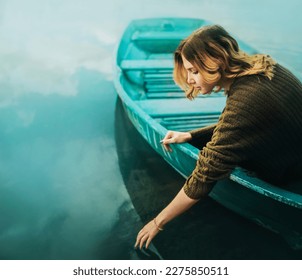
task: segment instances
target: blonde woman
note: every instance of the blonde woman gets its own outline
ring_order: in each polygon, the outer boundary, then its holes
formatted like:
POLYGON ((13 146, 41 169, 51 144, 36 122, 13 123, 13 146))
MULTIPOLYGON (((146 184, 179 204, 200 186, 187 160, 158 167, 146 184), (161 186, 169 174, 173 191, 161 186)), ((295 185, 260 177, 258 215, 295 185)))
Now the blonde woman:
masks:
POLYGON ((205 145, 200 152, 196 167, 172 202, 157 215, 154 219, 144 226, 138 234, 135 247, 148 247, 153 238, 163 229, 164 225, 187 210, 210 192, 216 182, 227 177, 236 166, 240 166, 254 172, 261 178, 271 183, 281 185, 302 177, 302 84, 292 73, 268 56, 263 54, 249 55, 240 50, 238 44, 221 26, 214 25, 200 28, 194 32, 187 38, 181 42, 174 55, 174 78, 176 83, 184 89, 188 98, 193 100, 198 94, 206 95, 223 88, 227 98, 226 105, 219 119, 217 125, 186 132, 169 131, 161 142, 167 151, 172 151, 170 144, 181 143, 191 141, 205 145))

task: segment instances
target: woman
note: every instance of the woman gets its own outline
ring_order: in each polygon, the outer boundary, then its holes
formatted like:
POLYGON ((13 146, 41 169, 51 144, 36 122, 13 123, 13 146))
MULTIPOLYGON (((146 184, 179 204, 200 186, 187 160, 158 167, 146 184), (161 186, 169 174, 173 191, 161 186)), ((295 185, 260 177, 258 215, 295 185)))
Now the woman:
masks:
POLYGON ((144 245, 148 247, 153 238, 163 229, 164 225, 187 210, 210 192, 216 182, 229 176, 234 167, 239 166, 254 172, 261 178, 271 183, 281 185, 301 178, 302 162, 302 86, 300 81, 289 71, 265 54, 249 55, 240 50, 236 41, 222 27, 215 25, 203 27, 197 30, 184 40, 180 44, 174 55, 174 78, 176 83, 184 89, 188 98, 192 99, 199 94, 205 95, 223 88, 227 97, 226 105, 219 119, 217 125, 186 132, 169 131, 161 142, 167 151, 172 151, 170 144, 192 141, 205 145, 200 152, 196 167, 172 202, 164 209, 138 233, 135 247, 144 245))

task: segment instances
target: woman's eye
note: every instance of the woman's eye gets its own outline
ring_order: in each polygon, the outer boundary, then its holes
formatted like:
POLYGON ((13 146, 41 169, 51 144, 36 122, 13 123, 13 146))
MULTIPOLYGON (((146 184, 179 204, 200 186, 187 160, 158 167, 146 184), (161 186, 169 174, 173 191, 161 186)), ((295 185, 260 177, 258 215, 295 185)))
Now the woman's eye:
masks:
POLYGON ((197 73, 198 75, 198 71, 192 71, 192 74, 196 75, 197 73))

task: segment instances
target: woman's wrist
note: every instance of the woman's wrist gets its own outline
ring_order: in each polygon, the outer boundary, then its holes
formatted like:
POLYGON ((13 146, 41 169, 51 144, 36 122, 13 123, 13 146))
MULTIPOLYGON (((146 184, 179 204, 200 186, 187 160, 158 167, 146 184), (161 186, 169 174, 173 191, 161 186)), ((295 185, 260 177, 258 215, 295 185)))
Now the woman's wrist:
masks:
POLYGON ((153 221, 156 227, 159 231, 163 231, 163 228, 158 225, 155 217, 153 220, 153 221))
POLYGON ((185 142, 187 142, 191 140, 192 138, 192 136, 190 132, 184 132, 185 134, 184 133, 185 142))
POLYGON ((186 141, 186 142, 192 140, 192 136, 190 132, 186 132, 186 137, 185 135, 186 141))
POLYGON ((164 217, 164 213, 161 212, 161 213, 157 215, 154 219, 155 223, 156 223, 157 227, 163 229, 166 223, 167 223, 167 219, 164 217))

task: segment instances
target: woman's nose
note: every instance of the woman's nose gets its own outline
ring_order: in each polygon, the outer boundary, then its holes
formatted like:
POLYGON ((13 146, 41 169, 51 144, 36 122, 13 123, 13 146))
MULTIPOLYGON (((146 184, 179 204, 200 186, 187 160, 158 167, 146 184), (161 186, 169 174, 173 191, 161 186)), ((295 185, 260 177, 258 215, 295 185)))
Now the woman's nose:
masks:
POLYGON ((195 82, 195 80, 190 76, 192 75, 188 74, 187 79, 187 83, 190 84, 194 84, 195 82))

